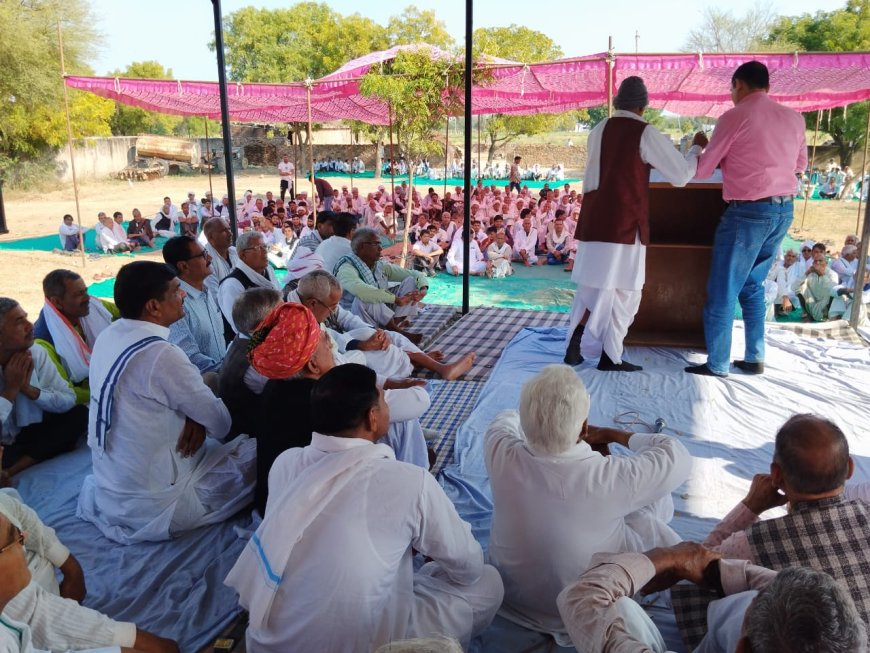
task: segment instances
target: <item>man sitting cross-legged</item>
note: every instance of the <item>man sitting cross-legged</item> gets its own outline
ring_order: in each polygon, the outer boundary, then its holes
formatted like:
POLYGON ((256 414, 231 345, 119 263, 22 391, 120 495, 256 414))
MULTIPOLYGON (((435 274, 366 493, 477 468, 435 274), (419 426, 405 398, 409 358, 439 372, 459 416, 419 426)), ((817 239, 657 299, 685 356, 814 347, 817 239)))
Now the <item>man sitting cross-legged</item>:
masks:
POLYGON ((411 375, 414 365, 430 370, 447 380, 454 380, 470 370, 475 360, 475 353, 469 353, 453 363, 443 362, 443 353, 435 351, 429 355, 400 333, 375 329, 367 324, 360 318, 340 306, 341 286, 333 276, 324 270, 317 269, 307 274, 300 279, 296 290, 288 294, 287 301, 298 301, 309 308, 333 339, 342 362, 356 362, 372 368, 380 375, 387 378, 403 378, 411 375))
MULTIPOLYGON (((31 617, 37 621, 33 625, 20 622, 6 612, 10 603, 30 586, 31 576, 25 555, 24 547, 27 541, 27 533, 22 530, 22 525, 0 513, 0 620, 0 649, 6 653, 41 653, 45 649, 53 651, 68 651, 71 644, 80 652, 91 651, 95 653, 177 653, 178 647, 170 640, 163 639, 137 629, 133 624, 117 624, 99 614, 70 602, 79 610, 74 616, 60 614, 62 610, 55 603, 56 612, 43 606, 31 611, 31 617), (88 643, 100 634, 84 631, 89 625, 93 627, 97 621, 102 621, 104 627, 111 629, 117 625, 123 628, 124 645, 97 649, 90 648, 88 643), (52 631, 46 636, 45 627, 52 631)), ((64 610, 70 610, 69 606, 62 606, 64 610)))
MULTIPOLYGON (((0 491, 0 533, 6 532, 2 525, 4 517, 26 535, 22 548, 31 580, 2 608, 2 618, 28 625, 33 646, 50 651, 119 646, 125 650, 150 651, 157 653, 178 653, 178 648, 174 641, 161 638, 139 629, 132 623, 117 622, 94 610, 79 605, 86 593, 84 574, 77 560, 58 539, 54 531, 43 523, 34 511, 23 503, 13 489, 0 491), (55 567, 64 575, 59 587, 55 576, 55 567)), ((0 650, 9 651, 0 644, 0 650)))
POLYGON ((223 325, 215 293, 208 288, 205 281, 212 273, 210 255, 193 236, 175 236, 167 241, 162 250, 164 261, 176 271, 184 297, 184 316, 170 326, 169 341, 181 348, 191 361, 202 373, 219 371, 226 353, 227 347, 224 336, 223 325))
POLYGON ((88 439, 92 452, 93 474, 86 478, 79 497, 78 516, 95 524, 106 537, 121 543, 162 540, 203 525, 223 521, 250 502, 254 484, 256 444, 243 435, 224 445, 218 441, 230 430, 231 420, 226 407, 203 382, 202 376, 181 349, 167 341, 171 325, 183 316, 184 293, 173 271, 167 265, 140 260, 120 268, 113 293, 122 317, 99 335, 91 358, 90 377, 91 396, 88 439))
POLYGON ((33 325, 27 320, 27 314, 15 299, 0 297, 0 442, 5 448, 2 457, 3 470, 0 474, 0 484, 7 484, 11 477, 27 468, 72 449, 81 435, 85 432, 87 421, 87 407, 76 404, 76 395, 58 371, 45 348, 34 345, 33 325))
POLYGON ((269 475, 270 495, 265 517, 225 582, 240 593, 240 603, 251 615, 246 641, 251 652, 322 651, 368 652, 389 641, 437 633, 458 638, 464 644, 489 625, 502 599, 503 585, 496 570, 484 563, 482 550, 434 477, 424 469, 396 461, 391 447, 375 443, 387 434, 391 410, 372 370, 354 363, 335 367, 316 381, 311 392, 312 443, 307 447, 291 449, 278 456, 269 475), (414 572, 414 551, 431 560, 414 572))
POLYGON ((88 405, 90 398, 88 380, 89 364, 92 348, 97 336, 119 316, 117 308, 113 303, 89 296, 85 282, 80 275, 70 270, 59 269, 51 271, 43 280, 43 291, 46 301, 34 325, 33 335, 36 343, 45 349, 54 363, 60 376, 65 379, 75 393, 77 404, 88 405))
POLYGON ((549 365, 522 387, 519 409, 499 413, 485 435, 485 461, 491 482, 494 504, 489 554, 505 582, 504 616, 528 628, 552 634, 560 644, 571 645, 555 601, 560 591, 587 568, 594 552, 644 551, 652 547, 677 544, 681 538, 667 525, 673 516, 674 507, 670 493, 688 478, 692 456, 676 438, 658 434, 636 434, 588 425, 590 398, 581 379, 566 365, 549 365), (629 448, 635 455, 623 456, 601 455, 599 447, 613 443, 629 448))
MULTIPOLYGON (((778 571, 791 566, 804 566, 829 573, 849 591, 865 624, 870 616, 870 551, 866 545, 867 534, 870 529, 870 506, 864 501, 868 498, 866 485, 844 488, 854 469, 845 433, 831 421, 814 415, 798 414, 786 421, 776 434, 773 457, 769 474, 757 474, 746 497, 715 527, 704 543, 726 557, 746 560, 778 571), (759 516, 767 510, 788 503, 790 510, 785 516, 759 521, 759 516)), ((687 643, 695 646, 703 634, 703 624, 692 623, 687 617, 698 611, 692 607, 701 598, 699 594, 678 587, 672 591, 678 624, 687 643)))
POLYGON ((281 295, 277 290, 266 288, 252 288, 243 292, 236 300, 233 307, 233 319, 239 330, 229 347, 219 374, 218 383, 218 394, 229 410, 232 420, 230 436, 254 432, 259 403, 257 399, 267 383, 267 379, 256 371, 251 365, 248 356, 250 336, 271 310, 281 302, 281 295))
POLYGON ((428 281, 425 274, 400 267, 380 260, 381 246, 379 237, 373 229, 363 228, 356 230, 351 241, 353 253, 344 257, 336 264, 334 273, 341 284, 345 296, 341 303, 372 326, 401 332, 417 343, 422 339, 421 334, 409 334, 404 331, 405 321, 414 318, 418 311, 418 303, 424 298, 428 288, 428 281))

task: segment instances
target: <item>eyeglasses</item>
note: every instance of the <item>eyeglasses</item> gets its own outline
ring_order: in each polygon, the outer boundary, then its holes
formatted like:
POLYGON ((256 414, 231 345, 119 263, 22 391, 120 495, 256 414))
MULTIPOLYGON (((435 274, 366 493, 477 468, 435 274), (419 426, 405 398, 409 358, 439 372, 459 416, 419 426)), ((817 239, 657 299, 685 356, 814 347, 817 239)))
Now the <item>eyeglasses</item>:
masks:
POLYGON ((377 241, 365 241, 359 244, 364 245, 376 246, 381 247, 381 244, 379 240, 377 241))
POLYGON ((26 538, 26 534, 16 527, 14 527, 16 534, 14 538, 11 542, 0 549, 0 555, 11 548, 17 544, 23 545, 26 538))
POLYGON ((204 250, 199 253, 194 255, 189 256, 186 260, 190 261, 201 257, 207 260, 211 258, 210 254, 205 250, 204 250))
POLYGON ((244 248, 242 251, 246 251, 257 250, 264 252, 268 251, 268 247, 264 244, 262 245, 257 245, 244 248))
POLYGON ((330 306, 322 301, 316 298, 312 298, 313 300, 324 308, 328 310, 330 314, 336 313, 339 303, 334 304, 336 305, 330 306))

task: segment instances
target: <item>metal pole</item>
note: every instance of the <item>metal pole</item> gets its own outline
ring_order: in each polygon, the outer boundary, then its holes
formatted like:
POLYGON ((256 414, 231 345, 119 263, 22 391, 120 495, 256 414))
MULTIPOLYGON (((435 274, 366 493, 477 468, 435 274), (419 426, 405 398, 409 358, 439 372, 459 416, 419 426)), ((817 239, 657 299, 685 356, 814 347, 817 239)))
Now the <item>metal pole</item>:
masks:
POLYGON ((212 184, 212 163, 210 146, 208 128, 208 116, 204 116, 205 134, 206 142, 208 171, 209 191, 211 199, 212 208, 214 208, 214 203, 215 201, 212 184))
POLYGON ((607 94, 608 100, 607 104, 608 118, 612 117, 613 107, 613 76, 615 56, 613 46, 613 39, 611 35, 608 39, 607 72, 607 94))
POLYGON ((309 142, 310 184, 311 182, 311 202, 312 210, 316 225, 317 213, 317 204, 315 178, 313 150, 312 119, 311 94, 312 81, 310 78, 306 80, 307 96, 307 135, 309 142))
POLYGON ((238 233, 232 154, 232 146, 230 128, 230 120, 226 79, 222 25, 221 0, 212 0, 213 7, 219 84, 223 148, 224 153, 229 215, 229 222, 232 233, 232 240, 235 245, 238 233))
POLYGON ((3 185, 3 174, 0 170, 0 234, 5 234, 9 232, 6 224, 6 220, 5 209, 2 191, 3 185))
POLYGON ((393 120, 391 103, 388 105, 389 119, 389 134, 390 156, 390 165, 391 187, 391 195, 394 205, 394 211, 395 209, 395 178, 394 160, 393 137, 393 120))
POLYGON ((865 171, 867 168, 868 146, 868 141, 870 141, 870 105, 868 105, 868 116, 867 127, 865 131, 865 140, 862 164, 861 177, 861 189, 859 193, 859 199, 858 212, 856 220, 856 228, 855 233, 857 234, 859 229, 861 214, 862 203, 865 190, 864 175, 865 171))
POLYGON ((446 121, 445 140, 445 155, 444 176, 444 180, 442 198, 446 195, 447 182, 448 176, 448 168, 449 146, 449 122, 450 118, 448 114, 446 121))
POLYGON ((290 197, 291 201, 295 199, 298 186, 297 180, 298 162, 299 155, 298 154, 299 140, 300 136, 298 132, 293 132, 295 136, 293 140, 294 168, 293 188, 291 190, 290 197))
POLYGON ((861 311, 860 310, 862 304, 864 280, 868 250, 870 247, 870 200, 865 205, 864 223, 861 238, 861 244, 854 284, 853 297, 849 322, 852 329, 857 331, 861 311))
POLYGON ((463 235, 463 251, 464 261, 462 283, 462 314, 469 313, 470 287, 469 265, 470 255, 470 228, 471 218, 470 213, 471 179, 470 180, 472 139, 471 132, 472 108, 472 88, 473 0, 465 0, 466 17, 465 22, 465 56, 464 119, 465 123, 464 138, 464 170, 463 235))
POLYGON ((68 89, 65 83, 65 65, 61 25, 59 19, 57 24, 62 82, 63 86, 66 124, 68 139, 68 147, 72 177, 74 189, 74 194, 76 209, 77 222, 79 230, 79 246, 83 268, 86 264, 86 258, 84 244, 85 235, 82 226, 78 188, 74 156, 73 141, 70 118, 68 94, 68 89))
MULTIPOLYGON (((810 166, 810 181, 814 170, 814 163, 816 152, 816 147, 822 111, 817 112, 817 117, 810 166)), ((803 231, 809 197, 812 193, 812 189, 808 187, 812 185, 810 183, 805 191, 805 196, 800 229, 803 231)))
POLYGON ((351 141, 350 145, 351 155, 350 180, 350 188, 351 194, 353 187, 353 173, 354 161, 355 157, 354 154, 354 132, 352 126, 350 130, 351 137, 351 141))

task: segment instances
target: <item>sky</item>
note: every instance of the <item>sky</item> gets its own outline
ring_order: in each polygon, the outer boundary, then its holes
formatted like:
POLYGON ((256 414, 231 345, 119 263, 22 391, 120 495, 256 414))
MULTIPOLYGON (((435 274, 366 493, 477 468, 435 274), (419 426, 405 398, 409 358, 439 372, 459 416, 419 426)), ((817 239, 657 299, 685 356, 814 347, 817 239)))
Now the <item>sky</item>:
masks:
MULTIPOLYGON (((545 33, 560 46, 566 56, 577 56, 607 51, 608 36, 613 36, 615 50, 622 52, 635 51, 635 35, 639 34, 638 45, 640 52, 675 52, 685 43, 688 33, 700 24, 702 9, 707 6, 726 6, 737 16, 743 16, 758 0, 731 0, 715 3, 680 0, 620 0, 593 3, 588 0, 551 0, 540 5, 529 0, 475 0, 474 5, 474 27, 498 27, 516 23, 545 33)), ((90 0, 98 30, 103 34, 103 46, 94 53, 91 63, 99 76, 124 67, 133 61, 156 60, 172 70, 175 80, 217 80, 216 55, 207 48, 213 32, 213 13, 211 0, 90 0)), ((326 4, 341 14, 361 13, 382 24, 411 3, 422 9, 434 9, 456 42, 463 43, 465 28, 465 2, 460 0, 365 0, 326 0, 326 4)), ((846 3, 818 0, 770 0, 766 2, 776 14, 795 15, 839 8, 846 3)), ((221 0, 224 16, 244 6, 254 5, 269 8, 287 8, 294 0, 221 0)))

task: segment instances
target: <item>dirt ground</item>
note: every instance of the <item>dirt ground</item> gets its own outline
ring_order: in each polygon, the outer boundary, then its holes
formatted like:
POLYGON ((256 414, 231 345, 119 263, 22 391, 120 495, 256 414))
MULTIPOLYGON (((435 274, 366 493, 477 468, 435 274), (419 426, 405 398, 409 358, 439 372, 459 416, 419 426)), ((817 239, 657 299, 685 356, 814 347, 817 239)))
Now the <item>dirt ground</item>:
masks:
MULTIPOLYGON (((80 272, 88 283, 114 275, 119 267, 130 261, 129 257, 88 257, 83 266, 81 256, 48 252, 4 251, 0 252, 0 296, 15 297, 33 317, 42 306, 41 280, 52 268, 65 267, 80 272)), ((201 197, 209 187, 207 176, 199 177, 168 177, 154 181, 134 182, 110 180, 84 182, 78 190, 83 226, 92 227, 100 210, 110 213, 120 209, 128 218, 133 208, 138 208, 146 215, 157 212, 165 195, 169 195, 178 207, 191 189, 201 197)), ((7 222, 10 233, 0 236, 0 241, 56 234, 62 215, 69 213, 75 216, 75 200, 72 185, 66 185, 49 192, 34 194, 4 192, 7 222)), ((839 249, 846 235, 857 231, 858 202, 814 201, 808 203, 805 219, 803 201, 795 205, 795 218, 791 233, 797 239, 811 239, 825 242, 833 249, 839 249)), ((278 176, 267 171, 248 171, 236 178, 236 196, 249 188, 259 194, 271 189, 277 196, 278 176)), ((389 184, 389 178, 384 180, 364 179, 354 181, 362 194, 375 190, 379 183, 389 184)), ((226 192, 225 178, 212 177, 213 194, 218 197, 226 192)), ((345 177, 329 181, 339 188, 349 182, 345 177)), ((144 256, 162 260, 159 252, 144 256)))

